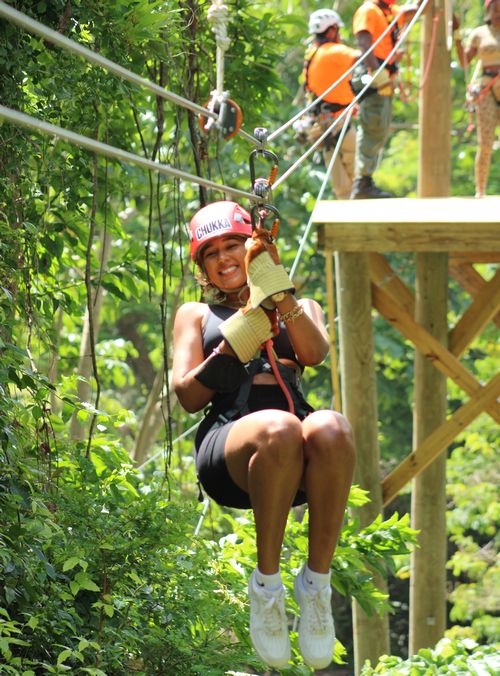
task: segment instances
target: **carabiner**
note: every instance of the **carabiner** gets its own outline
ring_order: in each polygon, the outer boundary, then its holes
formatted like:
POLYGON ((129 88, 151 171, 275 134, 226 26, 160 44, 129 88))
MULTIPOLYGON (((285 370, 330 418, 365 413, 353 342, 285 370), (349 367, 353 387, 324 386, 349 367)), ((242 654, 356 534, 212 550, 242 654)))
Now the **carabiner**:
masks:
POLYGON ((281 220, 280 214, 277 208, 272 205, 266 203, 261 205, 257 204, 253 206, 250 213, 252 225, 252 230, 265 227, 265 221, 270 212, 275 216, 270 231, 271 241, 276 238, 281 220))
POLYGON ((251 151, 249 161, 251 187, 253 192, 260 197, 266 197, 272 187, 277 175, 279 161, 277 155, 273 152, 263 148, 256 148, 251 151), (255 169, 255 160, 258 155, 260 155, 265 159, 273 163, 268 178, 256 178, 255 169))

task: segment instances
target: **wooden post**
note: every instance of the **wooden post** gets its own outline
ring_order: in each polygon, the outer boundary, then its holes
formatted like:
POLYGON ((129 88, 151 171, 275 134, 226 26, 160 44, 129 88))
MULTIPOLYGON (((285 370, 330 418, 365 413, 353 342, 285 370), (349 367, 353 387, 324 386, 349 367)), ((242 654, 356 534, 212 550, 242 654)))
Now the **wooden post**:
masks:
MULTIPOLYGON (((443 636, 446 625, 446 451, 414 479, 412 489, 412 526, 420 531, 419 540, 420 547, 411 556, 409 650, 412 655, 422 648, 433 646, 443 636)), ((450 56, 447 50, 443 0, 431 0, 424 16, 421 57, 422 72, 426 72, 426 65, 431 59, 429 75, 420 95, 420 159, 418 197, 441 197, 449 195, 450 175, 450 138, 451 116, 450 56), (436 43, 432 53, 431 40, 435 15, 439 16, 436 43)), ((447 306, 448 256, 444 253, 418 253, 416 263, 416 320, 443 344, 447 345, 447 306)), ((417 352, 415 359, 414 448, 418 446, 422 441, 445 421, 447 408, 446 379, 425 356, 417 352)))
POLYGON ((338 412, 342 412, 342 405, 340 391, 340 383, 338 365, 337 341, 335 324, 336 320, 335 301, 335 288, 333 258, 334 252, 330 250, 326 250, 326 278, 328 306, 328 322, 330 349, 331 371, 331 377, 333 404, 333 408, 338 412))
MULTIPOLYGON (((337 291, 339 314, 340 355, 343 411, 353 428, 357 455, 355 482, 368 492, 372 501, 358 511, 362 527, 368 524, 382 512, 382 501, 379 462, 380 457, 378 441, 378 419, 375 370, 373 357, 374 347, 371 310, 372 306, 367 253, 336 252, 337 291)), ((359 674, 365 660, 369 658, 374 667, 380 656, 389 652, 389 624, 387 614, 382 617, 377 615, 367 616, 358 604, 353 602, 353 624, 355 673, 359 674)), ((376 574, 375 581, 382 592, 387 593, 386 581, 376 574)))

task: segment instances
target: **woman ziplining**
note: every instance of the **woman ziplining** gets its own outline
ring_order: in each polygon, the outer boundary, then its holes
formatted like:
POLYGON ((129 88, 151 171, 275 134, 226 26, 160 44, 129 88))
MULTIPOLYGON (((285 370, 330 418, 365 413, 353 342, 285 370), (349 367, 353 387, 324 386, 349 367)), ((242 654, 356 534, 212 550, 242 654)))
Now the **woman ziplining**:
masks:
POLYGON ((294 590, 300 608, 299 645, 305 662, 316 669, 331 663, 335 640, 331 604, 330 570, 354 470, 354 449, 350 425, 342 415, 330 410, 314 411, 304 398, 299 385, 303 368, 320 363, 328 353, 328 339, 320 306, 311 299, 296 300, 291 280, 280 263, 276 249, 261 225, 267 214, 258 207, 257 228, 253 228, 251 215, 235 202, 221 201, 206 206, 195 214, 190 222, 191 255, 198 268, 204 300, 183 304, 175 316, 172 381, 181 405, 191 413, 210 407, 196 436, 196 463, 199 479, 208 495, 223 506, 253 510, 256 530, 257 566, 249 580, 251 641, 262 660, 271 667, 285 667, 291 656, 285 605, 285 593, 280 574, 280 556, 288 514, 292 505, 309 504, 309 557, 295 580, 294 590))
POLYGON ((479 65, 478 79, 474 78, 468 89, 468 96, 471 101, 476 113, 478 144, 475 161, 475 197, 482 197, 486 196, 486 191, 493 147, 497 128, 500 124, 500 0, 485 0, 484 4, 485 12, 485 23, 475 28, 469 35, 465 50, 460 39, 456 39, 457 52, 462 66, 466 68, 476 57, 479 65))

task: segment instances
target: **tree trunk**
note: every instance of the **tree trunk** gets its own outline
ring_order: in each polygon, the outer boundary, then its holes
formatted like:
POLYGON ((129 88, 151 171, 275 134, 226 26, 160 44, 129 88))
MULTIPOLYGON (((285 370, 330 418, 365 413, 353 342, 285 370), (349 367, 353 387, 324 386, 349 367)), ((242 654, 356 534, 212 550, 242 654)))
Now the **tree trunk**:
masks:
MULTIPOLYGON (((446 453, 444 453, 412 482, 412 526, 420 531, 419 540, 420 547, 411 555, 409 651, 410 655, 425 647, 432 647, 443 635, 446 624, 446 453)), ((446 48, 446 38, 443 14, 439 18, 437 38, 434 53, 430 54, 433 19, 443 8, 443 0, 433 0, 425 12, 422 41, 422 72, 426 71, 426 63, 431 59, 429 75, 420 95, 420 146, 419 197, 440 197, 449 195, 450 177, 450 143, 451 109, 450 58, 446 48)), ((447 304, 448 254, 417 254, 416 297, 416 320, 432 333, 442 344, 447 344, 447 304)), ((417 352, 415 359, 414 448, 446 419, 446 378, 434 367, 429 359, 417 352)))
MULTIPOLYGON (((371 291, 368 264, 368 255, 364 253, 336 252, 337 287, 339 314, 339 329, 343 411, 353 427, 357 456, 355 482, 369 492, 371 502, 357 510, 362 527, 370 523, 382 512, 382 501, 379 464, 378 421, 375 370, 373 357, 374 347, 371 310, 371 291)), ((353 617, 355 673, 359 674, 365 660, 369 659, 374 666, 381 655, 389 653, 389 624, 387 614, 383 616, 374 615, 370 617, 354 601, 353 617)), ((382 593, 387 593, 387 584, 379 575, 375 575, 375 581, 382 593)))
MULTIPOLYGON (((147 401, 136 441, 132 453, 132 457, 136 465, 139 466, 146 460, 148 452, 155 441, 161 428, 164 424, 164 420, 168 418, 168 414, 166 402, 163 396, 164 378, 164 365, 163 363, 157 373, 147 401)), ((170 314, 170 319, 169 324, 165 333, 167 344, 171 344, 171 338, 173 330, 173 323, 176 311, 178 307, 181 294, 184 287, 184 277, 174 291, 170 314)), ((171 409, 178 402, 174 392, 170 392, 170 401, 171 409)), ((168 386, 170 389, 170 382, 168 386)))

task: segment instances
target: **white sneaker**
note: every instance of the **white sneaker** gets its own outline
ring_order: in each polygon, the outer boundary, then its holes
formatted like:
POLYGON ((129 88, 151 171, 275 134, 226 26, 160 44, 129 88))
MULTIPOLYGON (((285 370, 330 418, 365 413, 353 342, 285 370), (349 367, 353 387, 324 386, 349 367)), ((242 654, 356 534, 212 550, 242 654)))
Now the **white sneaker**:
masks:
POLYGON ((263 662, 271 667, 282 668, 286 666, 291 658, 291 653, 287 619, 285 611, 285 591, 283 587, 277 591, 271 592, 258 585, 255 579, 255 572, 250 577, 248 588, 250 604, 250 634, 255 650, 263 662))
POLYGON ((303 581, 303 575, 302 570, 294 580, 294 588, 295 596, 300 608, 299 635, 299 647, 306 664, 316 669, 325 668, 331 663, 335 644, 335 632, 331 606, 331 599, 332 591, 330 585, 324 587, 320 589, 307 589, 303 581))

